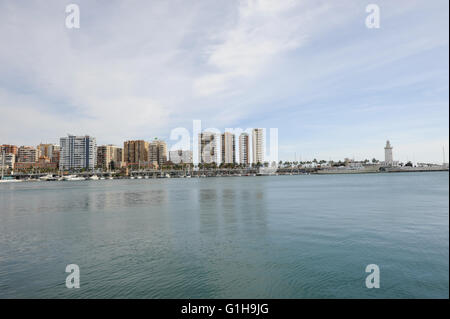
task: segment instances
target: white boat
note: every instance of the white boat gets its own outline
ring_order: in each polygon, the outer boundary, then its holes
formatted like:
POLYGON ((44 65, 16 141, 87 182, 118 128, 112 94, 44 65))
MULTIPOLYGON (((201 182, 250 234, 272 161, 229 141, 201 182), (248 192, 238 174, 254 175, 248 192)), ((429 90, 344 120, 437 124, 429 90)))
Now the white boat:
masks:
MULTIPOLYGON (((275 175, 276 171, 277 171, 277 167, 260 167, 258 171, 257 175, 262 176, 266 176, 275 175)), ((291 173, 290 175, 292 175, 291 173)))
POLYGON ((113 177, 112 176, 108 176, 107 179, 109 180, 113 180, 113 177))
POLYGON ((14 179, 0 179, 0 183, 11 183, 18 182, 22 182, 22 180, 14 179))
POLYGON ((99 177, 96 175, 92 175, 94 176, 90 176, 89 179, 90 180, 99 180, 99 177))
POLYGON ((166 174, 165 177, 167 178, 171 178, 170 174, 166 174))
POLYGON ((51 174, 46 174, 48 175, 42 176, 40 177, 39 180, 44 181, 55 181, 58 179, 51 174))
POLYGON ((67 175, 69 176, 65 176, 64 175, 63 180, 68 181, 82 181, 86 179, 83 177, 79 177, 75 175, 67 175))
POLYGON ((142 176, 137 176, 137 179, 142 179, 142 176))

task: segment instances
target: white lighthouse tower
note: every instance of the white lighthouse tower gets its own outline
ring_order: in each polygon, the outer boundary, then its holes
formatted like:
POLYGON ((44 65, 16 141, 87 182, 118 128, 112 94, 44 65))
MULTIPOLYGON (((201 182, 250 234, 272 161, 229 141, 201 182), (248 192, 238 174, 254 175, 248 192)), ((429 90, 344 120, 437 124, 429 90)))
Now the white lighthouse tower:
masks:
POLYGON ((392 151, 393 147, 391 145, 389 140, 386 141, 385 152, 385 165, 393 166, 393 155, 392 151))

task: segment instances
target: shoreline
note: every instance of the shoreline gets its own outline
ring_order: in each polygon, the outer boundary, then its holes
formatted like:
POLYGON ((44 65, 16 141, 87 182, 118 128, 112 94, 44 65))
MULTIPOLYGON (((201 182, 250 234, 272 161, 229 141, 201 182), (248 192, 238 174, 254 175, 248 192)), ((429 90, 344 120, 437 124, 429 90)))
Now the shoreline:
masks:
POLYGON ((115 176, 109 173, 90 173, 66 175, 62 177, 59 175, 53 175, 49 178, 50 174, 20 175, 24 178, 12 178, 0 180, 0 183, 29 182, 43 182, 62 181, 66 182, 75 181, 89 181, 112 180, 136 180, 177 178, 195 179, 200 178, 223 177, 241 177, 282 176, 317 175, 338 175, 371 174, 409 173, 442 172, 449 172, 449 169, 439 168, 432 169, 417 168, 413 169, 398 169, 376 170, 358 170, 344 169, 307 171, 303 172, 298 171, 294 172, 281 172, 265 174, 263 173, 245 173, 247 174, 235 173, 223 174, 216 171, 196 172, 188 174, 183 174, 177 171, 165 172, 136 172, 129 176, 115 176))

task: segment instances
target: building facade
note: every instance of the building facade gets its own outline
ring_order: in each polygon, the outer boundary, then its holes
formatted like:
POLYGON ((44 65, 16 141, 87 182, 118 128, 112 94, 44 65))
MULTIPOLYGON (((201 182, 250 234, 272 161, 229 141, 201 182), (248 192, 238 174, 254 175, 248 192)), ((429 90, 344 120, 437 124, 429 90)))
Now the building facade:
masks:
POLYGON ((15 163, 15 165, 14 169, 17 170, 26 170, 30 169, 45 170, 56 170, 58 165, 50 160, 49 158, 45 156, 41 156, 36 162, 19 162, 15 163))
POLYGON ((4 152, 4 153, 9 154, 14 154, 17 161, 18 149, 19 148, 15 145, 12 145, 4 144, 2 145, 0 145, 0 154, 4 152))
POLYGON ((100 167, 104 169, 114 169, 120 167, 123 160, 123 151, 120 147, 113 145, 103 145, 97 147, 97 167, 100 167))
POLYGON ((39 157, 39 154, 37 149, 31 146, 20 146, 18 150, 18 155, 17 162, 24 163, 36 163, 39 157))
POLYGON ((256 128, 252 130, 252 163, 255 164, 259 164, 257 163, 263 164, 264 162, 264 146, 263 129, 261 128, 256 128))
POLYGON ((0 168, 7 169, 14 169, 15 161, 15 154, 11 153, 0 152, 0 168))
POLYGON ((149 161, 149 143, 145 141, 141 140, 132 140, 124 142, 123 155, 123 159, 126 163, 131 164, 145 163, 149 161))
POLYGON ((149 162, 152 164, 164 165, 167 161, 167 144, 163 141, 155 139, 155 140, 149 143, 149 162))
POLYGON ((386 145, 384 149, 385 149, 385 164, 388 165, 392 166, 394 162, 393 161, 393 151, 392 153, 393 147, 391 145, 389 140, 387 140, 386 145))
POLYGON ((170 151, 169 154, 169 159, 172 163, 177 164, 192 164, 193 162, 193 155, 192 151, 188 150, 177 150, 175 151, 170 151))
POLYGON ((52 161, 54 153, 54 150, 59 150, 59 146, 58 145, 50 144, 44 144, 42 143, 37 146, 38 151, 38 155, 39 157, 43 156, 48 158, 52 161))
POLYGON ((58 145, 53 145, 52 150, 51 162, 56 164, 59 165, 60 157, 60 146, 58 145))
POLYGON ((236 163, 236 150, 235 139, 235 135, 229 132, 224 132, 226 133, 221 134, 221 162, 225 164, 232 164, 236 163))
POLYGON ((218 139, 216 134, 211 132, 205 132, 199 134, 199 157, 200 163, 205 164, 218 163, 217 155, 218 157, 217 143, 217 139, 218 139))
POLYGON ((77 170, 84 169, 91 170, 95 168, 96 162, 97 151, 96 140, 95 138, 87 135, 85 136, 77 136, 69 135, 68 137, 64 137, 60 138, 60 160, 59 165, 60 169, 66 170, 67 169, 71 170, 73 169, 77 170))
POLYGON ((248 166, 250 161, 250 156, 249 137, 248 133, 245 133, 245 132, 240 134, 239 139, 239 163, 243 165, 248 166))

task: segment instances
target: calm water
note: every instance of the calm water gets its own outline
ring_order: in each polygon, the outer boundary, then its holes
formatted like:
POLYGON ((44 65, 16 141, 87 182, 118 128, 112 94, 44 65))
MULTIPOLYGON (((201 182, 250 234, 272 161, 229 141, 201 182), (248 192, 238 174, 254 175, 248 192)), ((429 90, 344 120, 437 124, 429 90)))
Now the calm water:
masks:
POLYGON ((392 174, 209 178, 18 183, 14 184, 0 184, 0 298, 306 298, 449 298, 449 174, 445 172, 392 174), (72 263, 80 265, 81 289, 65 288, 65 266, 72 263), (365 266, 373 263, 380 266, 381 289, 365 288, 365 266))

